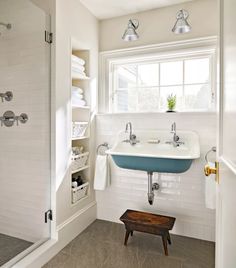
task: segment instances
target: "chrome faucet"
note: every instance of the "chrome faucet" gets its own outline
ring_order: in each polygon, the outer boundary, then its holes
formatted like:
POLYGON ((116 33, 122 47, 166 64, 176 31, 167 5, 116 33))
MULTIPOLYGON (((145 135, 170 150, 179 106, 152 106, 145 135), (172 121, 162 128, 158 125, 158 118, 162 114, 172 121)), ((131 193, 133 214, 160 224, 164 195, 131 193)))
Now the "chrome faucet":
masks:
POLYGON ((133 136, 132 131, 132 123, 130 122, 129 121, 126 125, 125 131, 127 134, 129 129, 129 138, 131 141, 132 137, 132 134, 133 136))
POLYGON ((173 137, 173 142, 178 142, 179 141, 179 137, 176 133, 176 123, 174 122, 171 126, 171 133, 174 134, 173 137))
POLYGON ((173 144, 174 147, 176 147, 182 144, 184 144, 184 143, 179 141, 179 137, 176 132, 176 123, 174 122, 171 126, 171 132, 173 135, 173 139, 172 141, 168 141, 165 143, 169 144, 173 144))
POLYGON ((129 139, 125 140, 124 141, 124 142, 128 142, 132 145, 134 145, 139 142, 136 138, 136 136, 137 135, 133 134, 132 129, 132 123, 130 122, 129 121, 126 125, 125 131, 127 134, 129 130, 129 139))

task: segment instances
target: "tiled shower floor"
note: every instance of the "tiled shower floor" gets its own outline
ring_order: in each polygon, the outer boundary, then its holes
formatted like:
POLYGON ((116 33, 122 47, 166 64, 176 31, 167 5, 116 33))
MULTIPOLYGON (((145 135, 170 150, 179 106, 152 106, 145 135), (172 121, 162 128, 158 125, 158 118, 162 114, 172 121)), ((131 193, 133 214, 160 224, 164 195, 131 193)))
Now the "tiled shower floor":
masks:
POLYGON ((157 236, 134 232, 134 236, 129 239, 127 247, 123 246, 124 232, 124 226, 120 224, 97 220, 78 236, 51 260, 44 268, 214 268, 214 243, 175 235, 171 235, 172 239, 172 244, 169 248, 169 257, 163 256, 163 251, 161 238, 157 236))
POLYGON ((1 266, 29 247, 33 244, 32 243, 24 240, 9 236, 2 234, 0 234, 0 266, 1 266))

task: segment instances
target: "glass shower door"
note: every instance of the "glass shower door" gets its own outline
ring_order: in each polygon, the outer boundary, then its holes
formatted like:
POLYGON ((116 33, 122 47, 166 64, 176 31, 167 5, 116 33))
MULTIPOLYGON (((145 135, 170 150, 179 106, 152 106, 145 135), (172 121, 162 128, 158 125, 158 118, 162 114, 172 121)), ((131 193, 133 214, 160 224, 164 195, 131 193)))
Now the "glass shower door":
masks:
POLYGON ((50 237, 50 222, 45 223, 44 213, 50 209, 50 194, 51 190, 50 175, 50 44, 45 41, 45 32, 50 30, 50 17, 41 9, 29 0, 0 0, 0 119, 0 225, 0 266, 5 264, 13 258, 15 262, 19 253, 27 252, 46 240, 50 237))

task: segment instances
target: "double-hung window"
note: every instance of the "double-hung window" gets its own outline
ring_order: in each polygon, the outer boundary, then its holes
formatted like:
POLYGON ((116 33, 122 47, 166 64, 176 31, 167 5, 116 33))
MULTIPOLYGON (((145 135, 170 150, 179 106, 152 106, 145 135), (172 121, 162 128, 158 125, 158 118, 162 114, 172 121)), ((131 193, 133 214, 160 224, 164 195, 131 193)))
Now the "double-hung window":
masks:
POLYGON ((192 55, 182 53, 181 57, 171 56, 160 58, 157 56, 136 58, 134 57, 130 60, 123 59, 113 63, 109 73, 109 111, 114 113, 131 112, 158 112, 168 110, 167 103, 168 95, 176 96, 176 111, 208 111, 212 109, 214 105, 214 82, 213 57, 212 53, 207 53, 192 55))

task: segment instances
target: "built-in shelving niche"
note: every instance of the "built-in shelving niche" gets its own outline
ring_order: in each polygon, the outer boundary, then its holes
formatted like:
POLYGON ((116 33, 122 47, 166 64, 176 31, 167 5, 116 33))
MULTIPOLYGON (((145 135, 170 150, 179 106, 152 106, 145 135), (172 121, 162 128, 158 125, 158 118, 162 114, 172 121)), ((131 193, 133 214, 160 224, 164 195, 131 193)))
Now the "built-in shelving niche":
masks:
POLYGON ((91 102, 90 83, 90 51, 85 49, 79 49, 78 42, 72 43, 72 49, 71 54, 80 58, 85 61, 84 69, 85 75, 81 75, 80 73, 76 73, 72 68, 72 58, 71 61, 71 86, 80 87, 83 91, 83 95, 86 102, 85 106, 77 105, 72 105, 72 98, 71 101, 71 118, 72 122, 87 122, 88 124, 87 128, 85 132, 82 136, 76 137, 71 137, 71 147, 79 147, 83 146, 84 152, 89 154, 88 159, 85 164, 77 169, 72 168, 73 164, 73 159, 71 166, 71 203, 73 206, 84 200, 88 197, 90 193, 91 181, 91 177, 90 150, 91 152, 90 143, 90 131, 91 111, 90 106, 91 102), (80 176, 79 175, 83 178, 83 185, 76 188, 72 188, 72 178, 80 176))

